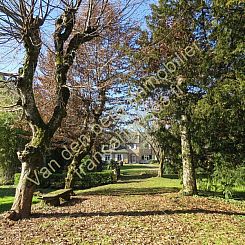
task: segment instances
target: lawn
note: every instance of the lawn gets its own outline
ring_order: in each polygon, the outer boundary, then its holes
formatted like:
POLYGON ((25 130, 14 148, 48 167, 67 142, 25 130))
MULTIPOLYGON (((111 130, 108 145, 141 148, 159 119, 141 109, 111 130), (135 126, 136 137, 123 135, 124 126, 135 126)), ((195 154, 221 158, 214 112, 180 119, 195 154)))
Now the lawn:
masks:
POLYGON ((0 213, 2 213, 2 212, 10 209, 12 204, 15 192, 15 186, 1 186, 0 189, 0 213))
MULTIPOLYGON (((10 210, 11 207, 14 200, 15 192, 15 186, 11 185, 7 185, 9 186, 0 186, 0 213, 4 212, 5 211, 10 210)), ((39 198, 38 200, 36 196, 34 196, 33 200, 33 204, 35 204, 39 202, 39 198)), ((41 190, 44 192, 48 192, 48 190, 41 190)))
POLYGON ((71 202, 66 203, 59 207, 49 207, 38 204, 33 206, 33 215, 31 219, 18 222, 5 221, 5 220, 0 221, 0 238, 3 244, 80 244, 86 245, 89 244, 140 244, 215 244, 235 244, 239 245, 243 244, 245 237, 244 231, 245 227, 245 204, 241 201, 228 201, 219 198, 195 197, 183 197, 178 192, 180 185, 179 180, 171 179, 150 178, 138 182, 134 181, 130 183, 126 182, 92 188, 88 190, 77 191, 77 196, 74 197, 71 202))
POLYGON ((165 193, 173 192, 177 192, 181 189, 180 180, 176 179, 170 179, 154 177, 154 178, 141 179, 137 180, 138 179, 132 179, 132 181, 126 182, 122 181, 115 184, 113 184, 102 186, 91 188, 92 189, 82 190, 76 191, 77 194, 92 195, 131 195, 131 194, 136 195, 145 195, 143 194, 151 195, 165 193))
MULTIPOLYGON (((126 181, 122 178, 118 183, 76 191, 76 196, 69 202, 57 207, 44 206, 40 204, 33 205, 33 214, 31 219, 18 222, 7 221, 3 219, 0 222, 0 239, 3 244, 80 244, 84 245, 93 244, 101 244, 105 245, 114 244, 119 245, 126 244, 170 244, 221 244, 235 244, 239 245, 244 244, 245 236, 245 201, 225 200, 219 197, 205 196, 184 197, 180 193, 181 185, 179 179, 161 178, 156 177, 141 179, 142 174, 150 174, 146 170, 152 171, 155 167, 141 166, 136 166, 124 167, 121 175, 129 177, 126 181)), ((12 201, 14 188, 5 188, 5 198, 2 193, 0 197, 8 202, 12 201)))
MULTIPOLYGON (((141 175, 145 180, 145 176, 142 174, 146 174, 153 175, 151 176, 157 175, 157 165, 147 164, 149 165, 143 164, 134 164, 132 165, 124 165, 122 168, 121 172, 122 174, 122 178, 127 179, 128 177, 131 181, 135 178, 141 179, 141 175)), ((10 209, 12 205, 14 199, 15 191, 15 186, 11 185, 7 185, 9 186, 0 186, 0 213, 1 213, 10 209)), ((33 202, 34 204, 39 202, 39 198, 38 200, 34 195, 33 202)), ((47 189, 45 190, 41 190, 41 192, 46 192, 51 191, 47 189)), ((119 187, 117 186, 119 185, 112 186, 116 188, 119 187)), ((110 189, 112 185, 109 185, 110 189)))

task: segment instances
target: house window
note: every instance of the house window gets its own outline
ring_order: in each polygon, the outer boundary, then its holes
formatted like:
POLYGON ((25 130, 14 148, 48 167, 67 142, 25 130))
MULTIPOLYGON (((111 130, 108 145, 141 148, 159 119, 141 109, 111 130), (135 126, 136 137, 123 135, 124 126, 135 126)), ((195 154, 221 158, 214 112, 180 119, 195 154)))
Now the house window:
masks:
POLYGON ((129 144, 129 148, 132 149, 137 149, 137 144, 129 144))
POLYGON ((105 156, 105 161, 109 161, 111 157, 109 156, 111 155, 107 154, 105 156))
POLYGON ((142 155, 142 160, 148 161, 152 159, 152 155, 144 155, 143 157, 142 155))
POLYGON ((117 156, 117 161, 121 161, 122 160, 122 156, 123 155, 119 154, 117 156))

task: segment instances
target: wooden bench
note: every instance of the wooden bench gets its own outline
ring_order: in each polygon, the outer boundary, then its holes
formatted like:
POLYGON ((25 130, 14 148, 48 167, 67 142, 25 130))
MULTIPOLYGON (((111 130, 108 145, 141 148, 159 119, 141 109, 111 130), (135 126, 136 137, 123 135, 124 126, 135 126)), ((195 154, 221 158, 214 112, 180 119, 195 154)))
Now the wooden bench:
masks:
POLYGON ((46 204, 54 206, 59 206, 60 204, 60 199, 65 199, 63 200, 69 201, 72 193, 73 193, 72 189, 60 189, 41 196, 41 197, 37 198, 43 200, 46 204))

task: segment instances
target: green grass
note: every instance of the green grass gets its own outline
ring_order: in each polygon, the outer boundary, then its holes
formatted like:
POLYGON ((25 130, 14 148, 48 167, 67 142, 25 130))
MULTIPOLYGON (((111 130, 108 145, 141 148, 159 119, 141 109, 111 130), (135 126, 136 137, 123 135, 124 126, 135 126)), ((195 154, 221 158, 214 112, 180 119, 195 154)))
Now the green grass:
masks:
MULTIPOLYGON (((218 184, 215 186, 209 186, 209 188, 207 188, 207 178, 197 179, 198 188, 201 194, 205 196, 209 196, 224 197, 224 191, 223 186, 220 185, 222 184, 218 184)), ((231 194, 230 198, 240 200, 245 200, 245 185, 236 185, 231 188, 231 194)))
POLYGON ((96 187, 89 189, 76 191, 77 194, 98 195, 131 195, 129 194, 138 195, 149 195, 165 193, 170 192, 176 192, 180 190, 181 188, 180 180, 174 179, 170 179, 154 177, 142 180, 135 180, 131 182, 120 182, 115 184, 111 184, 103 186, 96 187))
POLYGON ((125 165, 121 167, 121 171, 122 175, 139 175, 148 173, 152 174, 157 175, 158 167, 158 165, 152 164, 123 164, 125 165))
MULTIPOLYGON (((13 203, 15 194, 15 189, 16 187, 12 185, 8 185, 4 186, 0 186, 0 213, 10 210, 11 207, 13 203)), ((40 201, 35 195, 33 198, 33 204, 40 202, 40 201)), ((44 191, 49 191, 47 190, 46 190, 44 191)))
MULTIPOLYGON (((76 191, 77 194, 98 195, 119 195, 117 196, 126 195, 150 195, 166 193, 171 192, 178 192, 181 188, 181 183, 177 175, 165 175, 165 178, 159 178, 154 176, 157 176, 158 165, 152 164, 125 164, 121 169, 121 177, 118 183, 101 186, 96 187, 84 190, 80 190, 76 191)), ((12 205, 14 199, 15 191, 15 186, 0 186, 0 213, 1 213, 10 209, 12 205)), ((245 187, 236 187, 233 198, 244 199, 245 197, 245 187)), ((222 193, 199 191, 201 195, 217 197, 223 197, 222 193)), ((44 190, 40 190, 44 193, 50 192, 50 189, 46 189, 44 190)), ((33 203, 39 202, 36 196, 33 199, 33 203)))
POLYGON ((15 193, 15 187, 13 186, 1 186, 0 189, 0 213, 4 212, 5 211, 10 209, 13 202, 14 197, 15 193))
POLYGON ((131 195, 129 194, 138 195, 144 195, 146 194, 151 195, 160 193, 173 192, 179 191, 181 189, 180 180, 176 179, 161 178, 155 177, 157 176, 158 166, 157 164, 125 164, 121 168, 121 176, 118 183, 95 187, 89 189, 76 191, 77 194, 100 195, 131 195))

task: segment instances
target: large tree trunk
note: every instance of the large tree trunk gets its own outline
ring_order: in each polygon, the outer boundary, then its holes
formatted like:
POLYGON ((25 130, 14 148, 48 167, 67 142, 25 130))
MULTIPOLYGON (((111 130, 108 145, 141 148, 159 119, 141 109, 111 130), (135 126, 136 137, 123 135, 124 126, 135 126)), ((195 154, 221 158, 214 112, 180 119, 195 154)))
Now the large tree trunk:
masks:
POLYGON ((26 54, 23 66, 19 71, 19 75, 16 84, 20 97, 23 110, 23 116, 29 124, 32 130, 33 135, 30 143, 26 145, 24 150, 17 154, 22 166, 21 176, 17 187, 13 205, 7 218, 14 220, 16 220, 29 217, 31 210, 32 199, 35 186, 28 178, 36 180, 36 171, 44 164, 44 157, 45 147, 44 147, 46 138, 45 131, 46 126, 41 117, 35 102, 33 87, 33 80, 41 48, 40 26, 37 18, 32 23, 32 32, 25 34, 23 38, 26 54))
POLYGON ((16 191, 14 202, 10 211, 8 218, 15 220, 26 218, 30 216, 31 212, 31 208, 33 195, 36 185, 39 185, 38 170, 43 165, 44 161, 44 157, 43 150, 39 147, 35 147, 27 145, 25 148, 25 150, 18 154, 19 159, 22 163, 22 169, 20 179, 16 191))
POLYGON ((189 132, 188 127, 188 119, 186 115, 182 115, 181 120, 181 140, 182 154, 183 174, 183 194, 186 195, 193 195, 197 194, 196 179, 195 174, 195 170, 192 157, 191 150, 191 145, 189 132))
POLYGON ((35 184, 27 180, 28 175, 29 177, 29 173, 33 173, 33 168, 29 164, 25 162, 26 163, 22 163, 22 171, 18 186, 17 186, 16 190, 15 199, 11 209, 9 218, 13 220, 24 219, 22 218, 27 218, 30 216, 31 212, 32 199, 35 187, 35 184))

